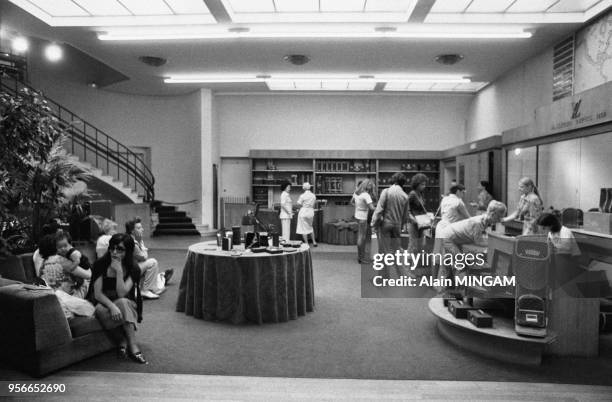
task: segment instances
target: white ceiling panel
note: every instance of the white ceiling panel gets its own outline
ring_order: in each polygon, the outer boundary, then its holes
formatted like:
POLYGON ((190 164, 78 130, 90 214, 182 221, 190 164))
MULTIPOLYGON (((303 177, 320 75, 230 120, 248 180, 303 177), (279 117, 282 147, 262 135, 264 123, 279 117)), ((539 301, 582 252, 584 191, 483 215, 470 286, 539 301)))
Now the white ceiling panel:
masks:
POLYGON ((414 1, 412 0, 366 0, 365 11, 368 12, 405 12, 410 9, 412 9, 414 1))
POLYGON ((274 3, 278 12, 319 12, 319 0, 298 0, 300 1, 292 0, 274 0, 274 3))
POLYGON ((415 91, 416 90, 427 90, 431 89, 434 85, 434 83, 432 82, 414 82, 406 84, 406 88, 409 90, 415 91))
POLYGON ((112 16, 131 15, 131 13, 117 1, 113 0, 102 1, 98 0, 72 0, 76 3, 89 12, 93 16, 112 16))
POLYGON ((323 12, 362 12, 365 7, 365 0, 320 0, 320 10, 323 12))
POLYGON ((324 90, 348 90, 349 81, 336 80, 326 81, 325 80, 321 82, 321 88, 324 90))
POLYGON ((464 11, 468 6, 472 0, 436 0, 436 1, 431 10, 432 13, 460 13, 464 11))
POLYGON ((512 13, 537 13, 544 12, 552 5, 559 1, 557 0, 541 0, 537 1, 531 0, 517 0, 508 8, 507 12, 512 13))
POLYGON ((121 0, 121 3, 136 16, 153 15, 172 15, 173 13, 166 4, 163 0, 121 0))
POLYGON ((165 1, 175 14, 181 15, 196 14, 209 14, 210 12, 207 6, 204 2, 204 0, 165 0, 165 1))
POLYGON ((271 13, 275 12, 274 4, 272 0, 222 0, 225 6, 230 6, 228 11, 232 11, 236 13, 271 13))
POLYGON ((596 4, 600 2, 600 0, 560 0, 559 2, 550 8, 549 12, 563 12, 561 13, 570 12, 582 12, 587 10, 596 4))
POLYGON ((431 88, 431 90, 440 91, 450 91, 457 87, 459 83, 435 83, 431 88))
POLYGON ((321 81, 317 80, 295 80, 294 83, 296 90, 320 90, 322 89, 321 85, 321 81))
POLYGON ((84 10, 72 1, 68 0, 31 0, 30 2, 50 15, 55 17, 82 16, 87 16, 90 14, 84 10))
POLYGON ((474 13, 499 13, 503 12, 512 4, 514 0, 474 0, 467 9, 467 12, 474 13))
POLYGON ((361 91, 373 91, 375 88, 377 83, 375 81, 371 80, 352 80, 348 82, 348 90, 361 91))

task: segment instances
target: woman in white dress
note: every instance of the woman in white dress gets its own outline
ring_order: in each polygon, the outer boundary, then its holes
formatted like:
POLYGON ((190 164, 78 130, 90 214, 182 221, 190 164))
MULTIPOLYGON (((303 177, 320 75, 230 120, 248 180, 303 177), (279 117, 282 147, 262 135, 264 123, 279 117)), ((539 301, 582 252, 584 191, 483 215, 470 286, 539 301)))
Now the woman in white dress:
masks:
POLYGON ((296 203, 301 206, 298 215, 296 233, 302 235, 304 242, 308 244, 308 235, 310 234, 312 238, 313 247, 317 247, 317 243, 315 237, 313 228, 314 212, 316 197, 310 190, 311 186, 309 183, 305 182, 302 187, 304 191, 296 203))
POLYGON ((290 234, 291 220, 293 216, 292 204, 292 200, 290 195, 291 183, 286 181, 281 184, 281 189, 282 191, 280 199, 280 212, 279 217, 281 221, 282 233, 282 238, 287 241, 291 240, 290 239, 290 234))

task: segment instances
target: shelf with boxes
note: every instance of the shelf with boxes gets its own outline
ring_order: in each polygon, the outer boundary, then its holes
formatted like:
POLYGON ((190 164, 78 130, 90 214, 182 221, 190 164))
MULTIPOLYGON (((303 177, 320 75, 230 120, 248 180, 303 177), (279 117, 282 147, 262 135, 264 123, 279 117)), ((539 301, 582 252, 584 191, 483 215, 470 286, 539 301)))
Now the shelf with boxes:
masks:
MULTIPOLYGON (((250 155, 252 165, 251 178, 253 201, 272 207, 280 198, 281 190, 279 186, 285 179, 292 183, 291 195, 297 198, 302 191, 301 186, 306 181, 313 185, 312 190, 318 198, 328 198, 331 205, 347 205, 359 182, 367 178, 376 182, 378 192, 389 186, 392 174, 399 171, 403 172, 409 181, 415 173, 424 173, 428 178, 425 196, 427 208, 433 211, 437 209, 440 197, 440 190, 439 186, 440 176, 439 152, 433 151, 361 151, 339 150, 251 150, 250 155)), ((410 191, 409 185, 405 190, 410 191)))
POLYGON ((293 187, 292 192, 296 192, 301 191, 302 184, 306 182, 313 183, 314 180, 313 159, 260 158, 251 160, 251 181, 253 200, 256 203, 272 207, 275 200, 279 200, 281 191, 280 186, 283 182, 289 181, 293 187))
POLYGON ((407 182, 405 189, 406 193, 411 190, 410 185, 413 176, 420 173, 424 174, 427 178, 427 184, 424 193, 425 204, 427 209, 431 212, 435 212, 438 207, 440 199, 440 165, 438 160, 428 159, 412 159, 408 160, 404 159, 378 159, 378 189, 379 193, 385 188, 390 187, 393 174, 400 172, 406 176, 407 182))
POLYGON ((368 177, 375 180, 376 174, 376 161, 371 159, 318 159, 314 161, 316 166, 315 175, 315 194, 327 197, 351 197, 359 182, 368 177))

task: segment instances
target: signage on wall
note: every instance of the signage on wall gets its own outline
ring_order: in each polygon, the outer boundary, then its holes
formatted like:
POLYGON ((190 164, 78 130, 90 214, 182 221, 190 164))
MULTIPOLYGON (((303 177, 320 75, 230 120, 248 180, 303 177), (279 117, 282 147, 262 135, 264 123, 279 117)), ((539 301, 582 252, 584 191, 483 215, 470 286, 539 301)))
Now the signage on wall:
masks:
POLYGON ((612 81, 605 84, 571 97, 567 97, 559 100, 547 106, 536 109, 536 124, 539 134, 551 134, 563 132, 586 127, 612 121, 612 81))

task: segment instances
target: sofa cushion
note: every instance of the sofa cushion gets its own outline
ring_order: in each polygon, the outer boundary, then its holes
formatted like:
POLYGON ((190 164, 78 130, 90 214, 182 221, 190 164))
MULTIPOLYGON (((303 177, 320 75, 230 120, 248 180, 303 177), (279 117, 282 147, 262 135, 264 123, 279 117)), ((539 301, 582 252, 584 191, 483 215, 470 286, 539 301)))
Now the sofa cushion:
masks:
POLYGON ((36 273, 34 265, 33 257, 33 253, 27 253, 21 254, 19 256, 21 260, 25 277, 25 283, 34 283, 34 279, 36 278, 36 273))
POLYGON ((0 287, 17 284, 20 284, 21 282, 9 279, 3 278, 0 275, 0 287))
POLYGON ((69 324, 73 339, 90 333, 104 330, 99 321, 95 317, 86 317, 78 316, 69 320, 69 324))
POLYGON ((21 259, 17 256, 12 255, 8 256, 4 256, 0 257, 0 276, 6 279, 9 279, 21 282, 25 282, 26 278, 23 265, 21 259))

